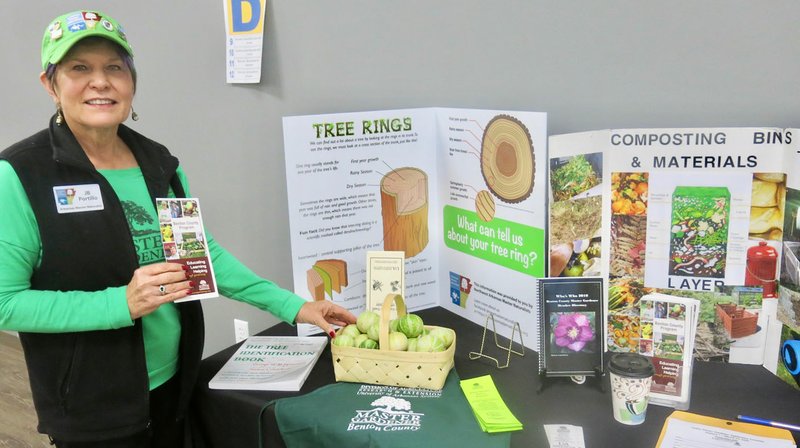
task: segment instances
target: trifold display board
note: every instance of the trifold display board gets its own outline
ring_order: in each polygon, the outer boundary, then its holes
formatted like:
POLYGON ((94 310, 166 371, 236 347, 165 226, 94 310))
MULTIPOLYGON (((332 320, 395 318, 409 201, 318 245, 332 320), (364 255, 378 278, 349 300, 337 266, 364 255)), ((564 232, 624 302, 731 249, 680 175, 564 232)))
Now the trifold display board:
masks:
MULTIPOLYGON (((375 250, 405 252, 405 301, 410 311, 439 305, 482 325, 490 312, 494 315, 499 334, 509 337, 515 322, 520 324, 525 345, 534 349, 538 343, 538 326, 535 318, 534 279, 545 275, 546 175, 547 134, 545 113, 437 108, 424 108, 288 117, 283 119, 294 285, 295 291, 311 300, 332 300, 357 314, 364 310, 366 291, 392 293, 391 285, 365 283, 366 251, 375 250)), ((314 326, 299 325, 299 335, 320 331, 314 326)))
MULTIPOLYGON (((642 313, 641 297, 654 292, 700 300, 701 306, 695 354, 698 359, 763 364, 774 372, 778 366, 779 341, 783 323, 797 331, 798 301, 777 288, 784 246, 800 240, 800 228, 797 223, 797 205, 786 199, 796 197, 796 184, 800 184, 797 157, 799 130, 766 128, 695 128, 691 129, 618 129, 552 136, 549 140, 549 165, 550 203, 549 242, 554 276, 604 276, 608 281, 607 347, 614 351, 642 352, 651 356, 666 352, 671 345, 642 313)), ((782 266, 794 273, 795 290, 798 283, 796 256, 794 266, 782 266)))

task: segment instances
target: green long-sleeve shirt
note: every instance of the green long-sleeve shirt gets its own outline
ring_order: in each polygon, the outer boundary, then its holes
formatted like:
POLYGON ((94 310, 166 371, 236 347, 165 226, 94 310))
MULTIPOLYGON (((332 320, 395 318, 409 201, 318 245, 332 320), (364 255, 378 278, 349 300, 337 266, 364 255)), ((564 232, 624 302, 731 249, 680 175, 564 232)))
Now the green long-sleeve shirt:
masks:
MULTIPOLYGON (((24 190, 13 168, 6 161, 0 161, 0 330, 31 332, 66 332, 113 329, 133 325, 127 303, 125 287, 113 287, 94 292, 76 291, 44 291, 30 289, 30 279, 41 258, 41 242, 35 216, 24 190)), ((292 322, 305 300, 254 273, 218 244, 209 233, 208 245, 220 293, 271 313, 283 321, 292 322)), ((164 261, 156 211, 147 191, 141 171, 137 168, 118 170, 101 170, 116 192, 123 204, 141 265, 164 261)), ((177 371, 180 328, 178 312, 175 304, 167 304, 142 319, 150 387, 155 388, 170 378, 177 371)), ((179 167, 178 175, 188 195, 188 183, 184 172, 179 167)), ((87 275, 91 275, 91 267, 87 267, 87 275)))

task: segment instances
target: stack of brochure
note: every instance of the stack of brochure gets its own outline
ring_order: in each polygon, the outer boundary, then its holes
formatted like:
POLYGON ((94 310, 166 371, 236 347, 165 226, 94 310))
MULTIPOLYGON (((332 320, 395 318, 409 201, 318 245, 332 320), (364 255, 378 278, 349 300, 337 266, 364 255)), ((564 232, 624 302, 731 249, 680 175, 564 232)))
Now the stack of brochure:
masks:
POLYGON ((523 426, 510 411, 499 394, 490 374, 470 379, 461 380, 460 385, 482 430, 489 433, 523 430, 523 426))
POLYGON ((640 301, 641 336, 639 350, 641 354, 650 357, 655 369, 650 391, 650 403, 681 409, 689 409, 690 390, 693 366, 693 356, 700 304, 698 300, 652 292, 642 297, 640 301))

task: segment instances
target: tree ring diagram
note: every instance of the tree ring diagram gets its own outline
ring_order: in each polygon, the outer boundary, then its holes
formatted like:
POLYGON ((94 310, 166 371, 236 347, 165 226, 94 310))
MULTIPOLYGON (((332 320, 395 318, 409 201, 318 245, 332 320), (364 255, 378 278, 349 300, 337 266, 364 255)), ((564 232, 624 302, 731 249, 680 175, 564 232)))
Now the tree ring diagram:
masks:
POLYGON ((529 197, 533 189, 535 172, 534 150, 530 133, 524 124, 514 117, 507 115, 496 115, 487 125, 483 134, 481 150, 481 171, 487 186, 491 192, 501 200, 510 203, 518 203, 529 197))
POLYGON ((477 194, 475 202, 476 212, 478 216, 482 221, 487 222, 491 221, 494 217, 495 213, 495 205, 494 200, 489 192, 484 189, 477 194))

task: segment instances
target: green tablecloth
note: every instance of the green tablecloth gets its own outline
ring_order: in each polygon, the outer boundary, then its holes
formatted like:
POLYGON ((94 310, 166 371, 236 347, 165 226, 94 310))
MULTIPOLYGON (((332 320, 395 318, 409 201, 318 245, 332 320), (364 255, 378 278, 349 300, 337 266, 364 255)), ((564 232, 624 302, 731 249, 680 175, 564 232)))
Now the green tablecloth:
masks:
POLYGON ((479 448, 506 447, 510 446, 510 433, 489 434, 482 432, 459 385, 459 378, 454 368, 450 373, 441 391, 348 383, 339 383, 328 385, 302 396, 279 399, 274 402, 276 419, 287 447, 376 447, 397 448, 408 447, 467 448, 474 447, 479 448))

